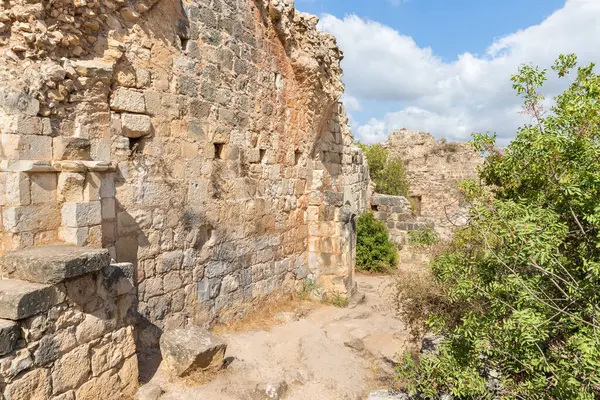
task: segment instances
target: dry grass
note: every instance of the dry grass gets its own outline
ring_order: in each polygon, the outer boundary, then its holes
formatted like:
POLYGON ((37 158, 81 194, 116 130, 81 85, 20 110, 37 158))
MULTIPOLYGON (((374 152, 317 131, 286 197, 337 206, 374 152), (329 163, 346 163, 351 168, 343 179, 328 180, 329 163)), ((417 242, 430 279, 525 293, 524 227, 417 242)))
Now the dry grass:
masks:
POLYGON ((430 313, 443 310, 447 306, 447 302, 440 286, 436 284, 428 270, 424 269, 420 271, 411 271, 399 270, 396 275, 396 287, 397 291, 396 306, 397 312, 409 326, 412 338, 416 343, 420 342, 426 330, 426 321, 430 313))
POLYGON ((295 296, 288 296, 286 297, 277 297, 266 299, 258 303, 252 305, 250 310, 246 312, 244 317, 220 322, 214 327, 215 333, 220 334, 246 331, 269 330, 273 327, 282 323, 276 319, 276 314, 283 312, 294 312, 300 317, 304 316, 314 309, 320 306, 318 303, 300 299, 295 296))

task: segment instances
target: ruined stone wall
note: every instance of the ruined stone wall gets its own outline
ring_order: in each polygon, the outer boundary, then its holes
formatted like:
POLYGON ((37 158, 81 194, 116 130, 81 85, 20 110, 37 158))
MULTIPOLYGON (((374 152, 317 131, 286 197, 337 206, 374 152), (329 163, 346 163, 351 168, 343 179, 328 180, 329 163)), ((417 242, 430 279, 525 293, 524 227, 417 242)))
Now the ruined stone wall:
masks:
POLYGON ((392 133, 385 145, 389 150, 391 155, 399 156, 405 163, 410 186, 409 197, 417 215, 434 218, 436 229, 445 237, 449 237, 453 229, 465 222, 466 206, 456 187, 457 182, 477 177, 476 168, 484 161, 472 148, 468 143, 448 143, 442 140, 438 141, 430 134, 403 129, 392 133))
POLYGON ((51 399, 133 399, 138 386, 138 360, 136 356, 134 325, 136 317, 136 292, 133 278, 134 270, 132 264, 110 265, 110 257, 105 250, 90 252, 83 249, 56 246, 35 248, 0 259, 0 269, 4 278, 0 281, 0 397, 8 400, 51 399), (45 275, 36 274, 37 267, 43 265, 45 275), (77 266, 77 271, 69 268, 58 271, 59 266, 77 266), (16 271, 15 266, 23 268, 16 271))
POLYGON ((408 232, 418 231, 430 228, 435 228, 435 222, 433 218, 429 218, 416 215, 411 204, 407 198, 403 196, 397 196, 385 195, 374 193, 371 199, 371 210, 376 219, 385 223, 388 229, 390 239, 401 248, 409 243, 408 236, 408 232))
POLYGON ((163 329, 213 322, 230 312, 245 312, 246 305, 268 296, 301 288, 305 279, 314 279, 323 291, 349 295, 352 290, 354 216, 364 209, 367 175, 360 151, 352 146, 352 138, 340 100, 343 89, 340 66, 341 54, 332 37, 316 30, 317 18, 294 10, 291 0, 157 0, 135 1, 62 0, 33 2, 17 0, 0 4, 0 170, 3 252, 58 242, 108 249, 114 261, 134 263, 141 321, 138 346, 152 348, 163 329))

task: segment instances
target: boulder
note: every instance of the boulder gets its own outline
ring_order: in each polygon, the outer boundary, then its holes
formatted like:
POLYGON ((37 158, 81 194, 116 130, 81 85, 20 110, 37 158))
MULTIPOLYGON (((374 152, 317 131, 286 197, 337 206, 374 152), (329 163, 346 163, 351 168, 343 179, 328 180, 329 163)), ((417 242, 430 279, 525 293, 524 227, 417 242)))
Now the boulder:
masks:
POLYGON ((168 331, 161 336, 160 343, 160 348, 163 360, 167 366, 178 376, 186 376, 193 372, 222 367, 227 345, 222 339, 212 334, 205 329, 197 326, 190 326, 190 327, 168 331))

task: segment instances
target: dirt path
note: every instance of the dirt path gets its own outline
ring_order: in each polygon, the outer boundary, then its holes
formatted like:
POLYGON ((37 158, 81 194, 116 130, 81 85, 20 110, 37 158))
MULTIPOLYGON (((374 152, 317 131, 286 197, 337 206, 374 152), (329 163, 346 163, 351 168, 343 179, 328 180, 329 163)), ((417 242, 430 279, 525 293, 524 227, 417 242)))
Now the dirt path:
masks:
POLYGON ((268 331, 238 332, 222 335, 228 344, 227 356, 236 357, 228 368, 219 372, 210 382, 200 385, 187 378, 186 382, 168 383, 158 374, 142 392, 159 385, 164 392, 159 400, 246 399, 260 398, 252 393, 258 385, 287 386, 286 394, 281 398, 319 400, 364 399, 370 390, 389 388, 393 378, 393 362, 398 359, 398 353, 409 347, 409 336, 405 324, 395 317, 395 312, 390 298, 394 293, 393 277, 358 275, 356 279, 359 291, 365 294, 365 301, 352 308, 339 308, 331 306, 320 306, 298 319, 295 314, 287 314, 289 321, 273 327, 268 331))

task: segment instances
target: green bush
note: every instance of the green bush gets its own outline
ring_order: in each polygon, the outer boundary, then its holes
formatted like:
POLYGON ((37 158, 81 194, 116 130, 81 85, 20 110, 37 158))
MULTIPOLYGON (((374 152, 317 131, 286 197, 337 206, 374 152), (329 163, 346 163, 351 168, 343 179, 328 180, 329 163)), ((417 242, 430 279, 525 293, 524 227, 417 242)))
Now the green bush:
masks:
POLYGON ((404 163, 399 157, 390 157, 388 150, 384 148, 381 144, 369 145, 359 144, 367 158, 369 169, 370 178, 376 185, 377 192, 383 194, 397 196, 408 196, 409 188, 409 184, 404 163))
MULTIPOLYGON (((416 360, 408 359, 399 369, 401 377, 411 391, 422 393, 427 399, 438 398, 440 393, 449 393, 460 399, 600 399, 600 112, 600 77, 593 72, 594 65, 579 68, 568 89, 556 99, 552 112, 543 112, 541 106, 543 98, 538 91, 546 79, 546 72, 529 65, 521 67, 518 74, 512 77, 513 86, 525 102, 525 111, 531 114, 533 123, 520 129, 515 138, 504 151, 496 150, 494 136, 474 134, 474 144, 487 158, 479 174, 484 183, 466 182, 461 187, 471 206, 469 224, 458 233, 451 247, 433 263, 433 274, 461 316, 451 318, 443 312, 430 315, 428 323, 431 328, 445 337, 438 354, 427 354, 416 360)), ((560 56, 553 68, 562 78, 576 66, 576 56, 560 56)))
POLYGON ((384 272, 396 268, 398 260, 398 254, 396 245, 389 239, 388 230, 384 223, 378 220, 370 213, 365 213, 358 218, 357 225, 357 258, 356 265, 357 269, 372 272, 384 272))
POLYGON ((432 228, 424 228, 426 229, 417 230, 408 232, 408 240, 410 244, 420 246, 431 246, 440 243, 440 237, 438 233, 432 228))

